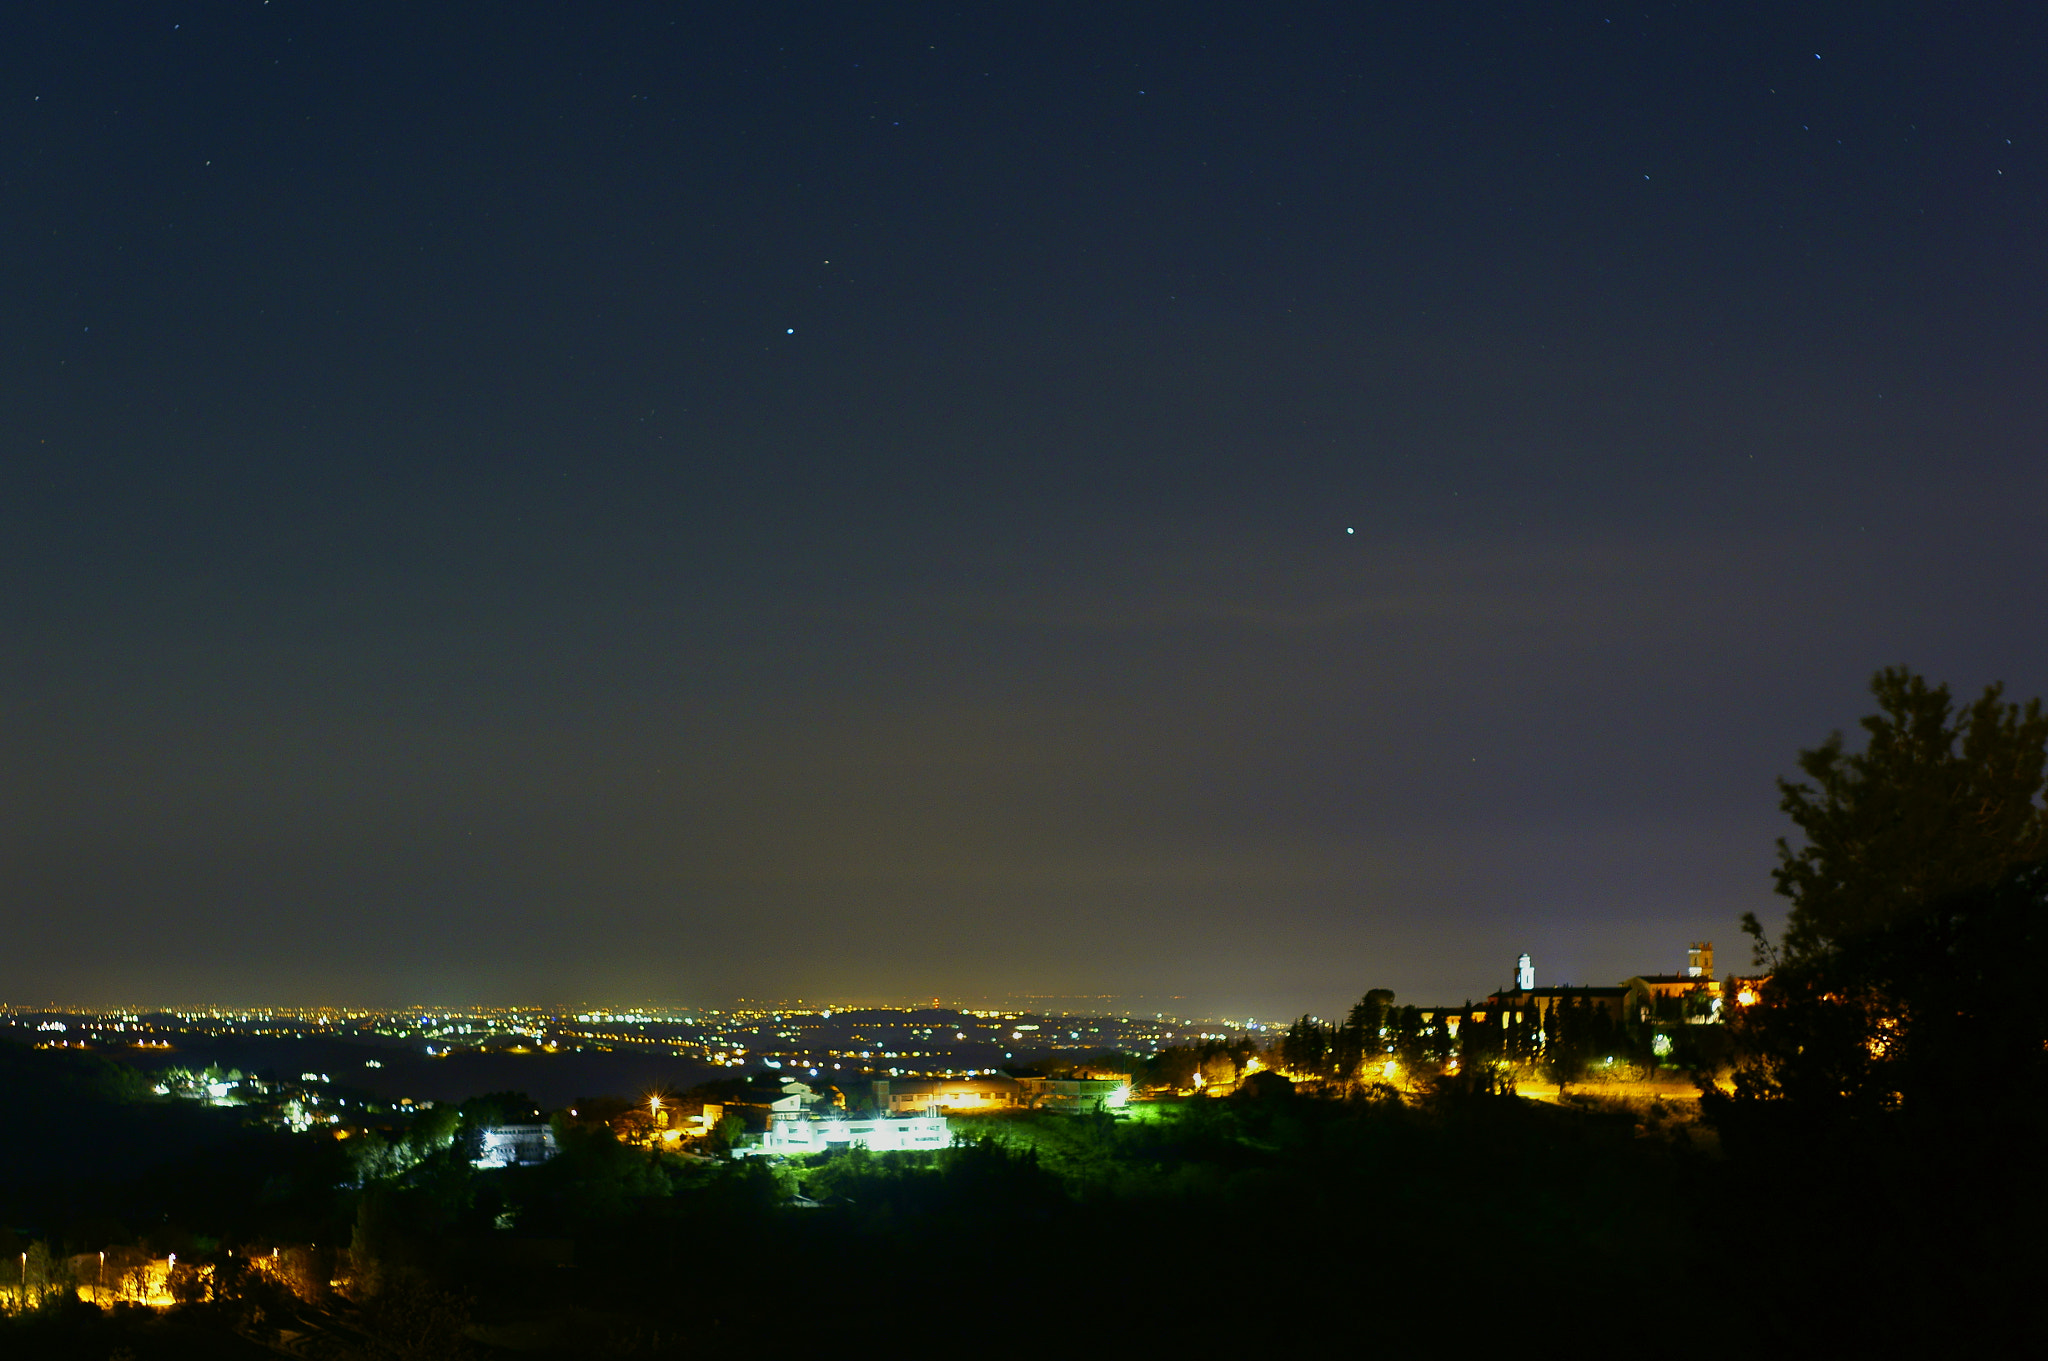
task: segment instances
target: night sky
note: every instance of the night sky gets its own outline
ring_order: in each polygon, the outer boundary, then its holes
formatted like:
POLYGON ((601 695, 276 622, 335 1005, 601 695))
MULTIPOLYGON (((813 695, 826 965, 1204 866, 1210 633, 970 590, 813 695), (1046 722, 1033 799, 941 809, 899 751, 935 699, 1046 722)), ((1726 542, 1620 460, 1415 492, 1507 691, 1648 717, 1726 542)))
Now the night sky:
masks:
POLYGON ((2048 20, 2027 4, 883 5, 80 3, 10 5, 0 19, 0 657, 0 1001, 297 1003, 1122 994, 1184 1011, 1327 1015, 1375 984, 1422 1004, 1483 995, 1527 949, 1546 985, 1678 968, 1701 936, 1742 966, 1738 913, 1773 915, 1774 776, 1869 709, 1868 677, 1898 662, 1963 689, 2047 694, 2048 20))

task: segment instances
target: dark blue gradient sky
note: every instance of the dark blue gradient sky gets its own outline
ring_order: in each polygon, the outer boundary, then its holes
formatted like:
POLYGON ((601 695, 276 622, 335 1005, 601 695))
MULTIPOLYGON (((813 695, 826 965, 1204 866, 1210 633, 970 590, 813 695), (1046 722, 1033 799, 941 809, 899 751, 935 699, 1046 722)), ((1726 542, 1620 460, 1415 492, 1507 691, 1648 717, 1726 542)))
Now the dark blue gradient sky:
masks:
POLYGON ((0 343, 4 348, 0 714, 0 1001, 370 1001, 1052 994, 1181 995, 1190 1011, 1326 1014, 1374 985, 1423 1003, 1483 994, 1528 949, 1544 982, 1600 983, 1679 964, 1699 936, 1737 965, 1736 915, 1770 913, 1777 774, 1866 709, 1870 673, 1899 662, 1960 687, 2048 693, 2044 600, 2048 42, 2031 8, 1994 5, 944 6, 370 5, 248 3, 21 6, 0 19, 0 343))

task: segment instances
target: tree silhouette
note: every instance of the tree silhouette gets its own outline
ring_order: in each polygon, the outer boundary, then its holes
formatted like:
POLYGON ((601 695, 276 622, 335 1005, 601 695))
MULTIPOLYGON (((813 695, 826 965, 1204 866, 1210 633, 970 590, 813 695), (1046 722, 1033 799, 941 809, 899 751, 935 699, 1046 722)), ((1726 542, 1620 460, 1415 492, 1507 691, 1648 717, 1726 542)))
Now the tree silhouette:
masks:
MULTIPOLYGON (((1994 684, 1958 715, 1946 685, 1932 686, 1906 668, 1887 668, 1871 681, 1879 712, 1860 720, 1868 738, 1861 752, 1846 752, 1840 732, 1797 757, 1808 783, 1779 780, 1781 807, 1799 828, 1804 844, 1777 843, 1776 891, 1792 902, 1783 942, 1783 959, 1794 961, 1826 952, 1858 932, 1885 924, 1950 893, 1991 884, 2008 868, 2048 853, 2048 812, 2039 804, 2048 758, 2048 722, 2037 699, 2023 706, 2002 702, 2002 686, 1994 684)), ((1760 956, 1772 953, 1753 914, 1746 914, 1743 928, 1758 940, 1760 956)))

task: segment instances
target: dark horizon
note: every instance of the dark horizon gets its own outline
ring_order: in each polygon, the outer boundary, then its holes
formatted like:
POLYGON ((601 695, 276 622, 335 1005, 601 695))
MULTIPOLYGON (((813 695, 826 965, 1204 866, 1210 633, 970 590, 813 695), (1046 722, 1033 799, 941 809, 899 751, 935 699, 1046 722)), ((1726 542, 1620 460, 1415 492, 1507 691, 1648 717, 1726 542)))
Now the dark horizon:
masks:
POLYGON ((1713 11, 1510 5, 1365 16, 1354 8, 839 12, 501 5, 481 27, 457 13, 209 3, 23 10, 5 20, 7 454, 0 506, 0 916, 10 927, 0 997, 328 1000, 1177 993, 1206 1015, 1331 1015, 1371 986, 1434 1005, 1484 993, 1525 950, 1545 981, 1601 983, 1682 964, 1688 941, 1714 940, 1724 974, 1748 967, 1739 914, 1783 921, 1768 878, 1796 752, 1856 723, 1880 666, 2022 698, 2048 693, 2042 572, 2046 46, 2031 13, 1874 4, 1713 11))

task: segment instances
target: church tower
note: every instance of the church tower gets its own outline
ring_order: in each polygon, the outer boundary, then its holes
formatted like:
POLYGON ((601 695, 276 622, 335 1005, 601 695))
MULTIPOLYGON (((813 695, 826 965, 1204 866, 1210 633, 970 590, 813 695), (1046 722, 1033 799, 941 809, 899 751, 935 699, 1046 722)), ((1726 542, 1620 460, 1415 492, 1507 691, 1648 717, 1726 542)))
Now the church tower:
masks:
POLYGON ((1713 946, 1711 942, 1693 942, 1688 950, 1688 966, 1686 972, 1689 977, 1713 979, 1713 946))
POLYGON ((1516 968, 1516 985, 1518 990, 1526 992, 1535 988, 1535 976, 1530 954, 1524 953, 1518 957, 1516 968))

